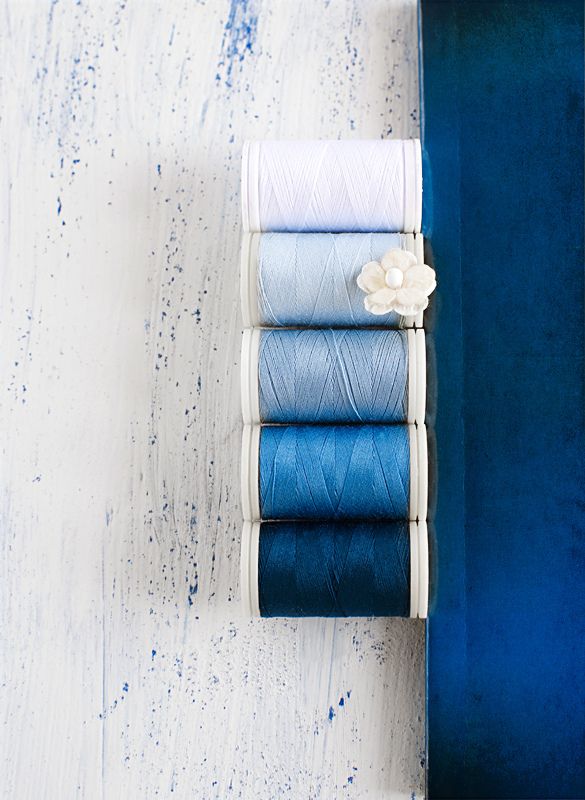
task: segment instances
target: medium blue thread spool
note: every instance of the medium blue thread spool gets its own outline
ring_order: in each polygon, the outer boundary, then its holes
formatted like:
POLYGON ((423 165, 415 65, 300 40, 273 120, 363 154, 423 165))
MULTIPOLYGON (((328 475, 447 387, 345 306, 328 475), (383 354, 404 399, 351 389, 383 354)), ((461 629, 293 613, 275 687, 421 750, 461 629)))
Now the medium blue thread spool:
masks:
POLYGON ((385 327, 392 328, 422 326, 423 313, 415 317, 402 317, 394 312, 374 318, 364 307, 364 294, 355 283, 363 265, 373 260, 379 261, 389 249, 400 248, 413 252, 421 264, 424 259, 423 237, 419 234, 373 233, 248 233, 243 236, 241 256, 241 302, 244 327, 262 326, 279 327, 385 327))
POLYGON ((304 617, 397 616, 426 617, 428 604, 428 555, 426 523, 400 521, 316 522, 245 522, 242 537, 241 582, 243 607, 248 615, 271 617, 304 617))
POLYGON ((423 331, 329 329, 325 330, 254 330, 244 332, 242 343, 242 408, 245 423, 351 423, 363 422, 404 423, 424 423, 426 390, 426 368, 425 335, 423 331))
POLYGON ((326 520, 363 519, 427 519, 427 446, 425 425, 363 425, 357 426, 287 425, 283 426, 244 426, 242 445, 242 495, 244 518, 251 521, 273 519, 317 519, 326 520))

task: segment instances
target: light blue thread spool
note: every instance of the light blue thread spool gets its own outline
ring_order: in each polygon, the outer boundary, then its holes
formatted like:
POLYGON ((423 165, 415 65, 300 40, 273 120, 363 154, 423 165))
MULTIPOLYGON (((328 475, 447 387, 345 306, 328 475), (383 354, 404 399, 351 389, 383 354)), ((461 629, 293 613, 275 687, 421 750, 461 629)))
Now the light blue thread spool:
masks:
POLYGON ((406 249, 414 253, 419 261, 423 262, 423 240, 421 235, 387 233, 259 233, 243 235, 241 269, 241 293, 244 327, 259 326, 282 327, 394 327, 422 326, 422 314, 415 318, 401 317, 394 312, 375 317, 364 309, 364 293, 357 285, 356 280, 364 264, 372 260, 379 261, 388 250, 396 248, 406 249))
POLYGON ((426 344, 424 331, 411 329, 406 331, 337 329, 317 330, 256 329, 244 331, 242 341, 242 366, 241 377, 243 418, 245 423, 357 423, 361 422, 400 423, 423 423, 425 418, 426 394, 426 344))

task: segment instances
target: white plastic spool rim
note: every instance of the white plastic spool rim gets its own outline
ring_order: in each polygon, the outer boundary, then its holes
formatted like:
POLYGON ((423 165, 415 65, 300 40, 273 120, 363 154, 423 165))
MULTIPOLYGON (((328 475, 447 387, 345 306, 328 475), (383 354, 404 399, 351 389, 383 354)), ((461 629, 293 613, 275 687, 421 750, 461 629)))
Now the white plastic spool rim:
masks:
POLYGON ((242 336, 240 373, 241 377, 241 403, 243 420, 244 424, 260 424, 258 364, 261 331, 257 329, 246 329, 242 336))
POLYGON ((418 618, 419 588, 419 541, 418 526, 416 522, 412 521, 409 523, 410 533, 410 618, 418 618))
POLYGON ((414 229, 416 233, 420 233, 422 226, 422 203, 423 187, 422 164, 422 149, 420 139, 413 140, 414 147, 416 188, 415 195, 415 222, 414 229))
POLYGON ((243 227, 244 231, 260 231, 259 206, 259 189, 258 185, 259 171, 259 161, 260 141, 246 141, 243 146, 242 155, 241 180, 241 202, 243 227))
POLYGON ((418 403, 417 383, 418 371, 416 362, 417 358, 417 343, 414 329, 409 329, 406 332, 407 342, 407 423, 412 424, 416 422, 416 411, 418 403))
POLYGON ((410 463, 410 484, 409 515, 410 521, 425 521, 427 516, 428 498, 428 460, 426 430, 425 425, 409 425, 410 463))
POLYGON ((415 330, 411 328, 407 330, 408 372, 408 381, 407 422, 411 424, 415 423, 420 424, 424 423, 426 410, 426 351, 425 334, 422 329, 415 330))
POLYGON ((252 522, 260 519, 258 475, 259 471, 259 452, 260 426, 244 425, 242 437, 241 468, 241 486, 242 508, 244 520, 252 522))
MULTIPOLYGON (((424 263, 424 237, 418 232, 414 237, 413 252, 417 259, 417 263, 422 264, 424 263)), ((418 328, 422 328, 424 324, 424 312, 422 311, 414 317, 414 327, 418 328)))
POLYGON ((426 395, 427 391, 426 380, 426 339, 424 329, 413 330, 416 346, 416 358, 415 362, 416 374, 415 385, 416 383, 416 396, 414 414, 414 421, 418 424, 422 424, 425 422, 426 410, 426 395))
POLYGON ((424 520, 417 523, 418 539, 418 601, 417 614, 419 618, 426 619, 428 615, 429 585, 429 562, 428 531, 427 524, 424 520))
POLYGON ((411 252, 417 257, 417 263, 424 263, 424 236, 420 233, 416 233, 413 237, 413 248, 411 252))
POLYGON ((410 474, 409 519, 416 522, 418 509, 418 454, 417 429, 415 425, 408 425, 410 457, 410 474))
POLYGON ((417 495, 417 521, 426 521, 428 510, 428 459, 427 436, 426 426, 422 424, 417 426, 417 444, 418 454, 417 463, 418 471, 417 482, 418 486, 417 495))
MULTIPOLYGON (((402 243, 406 251, 411 253, 416 256, 418 263, 423 263, 424 255, 424 237, 420 234, 415 234, 410 233, 406 234, 402 234, 402 243)), ((424 312, 421 311, 419 314, 412 316, 406 316, 401 318, 400 326, 404 328, 422 328, 424 320, 424 312)))
POLYGON ((422 164, 420 140, 414 139, 403 141, 405 188, 404 230, 416 233, 420 232, 422 211, 422 164))
POLYGON ((258 253, 260 241, 260 234, 247 232, 243 234, 241 247, 240 268, 240 288, 241 310, 244 328, 260 325, 259 315, 257 278, 258 274, 258 253))
POLYGON ((255 617, 260 616, 259 601, 258 574, 259 541, 260 529, 260 523, 245 521, 242 528, 240 569, 241 577, 241 599, 244 615, 248 617, 255 617))

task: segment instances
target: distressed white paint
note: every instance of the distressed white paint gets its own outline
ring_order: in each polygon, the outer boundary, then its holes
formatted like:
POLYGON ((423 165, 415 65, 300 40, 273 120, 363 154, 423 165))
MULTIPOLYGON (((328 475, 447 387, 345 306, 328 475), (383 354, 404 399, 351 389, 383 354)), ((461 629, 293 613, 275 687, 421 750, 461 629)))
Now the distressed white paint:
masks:
POLYGON ((398 798, 422 795, 423 628, 414 621, 250 621, 239 618, 238 553, 240 527, 238 472, 240 429, 238 358, 241 324, 238 305, 239 155, 244 137, 412 136, 418 134, 415 0, 289 0, 128 2, 11 0, 1 6, 1 296, 0 300, 1 542, 2 707, 0 789, 6 798, 231 798, 398 798))

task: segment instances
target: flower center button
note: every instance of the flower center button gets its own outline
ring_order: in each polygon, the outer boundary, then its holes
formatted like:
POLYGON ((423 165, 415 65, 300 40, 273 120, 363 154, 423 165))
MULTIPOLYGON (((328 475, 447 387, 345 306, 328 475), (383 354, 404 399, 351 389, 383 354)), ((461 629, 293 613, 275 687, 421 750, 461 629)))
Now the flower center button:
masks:
POLYGON ((404 274, 402 270, 396 267, 392 267, 386 271, 385 278, 385 282, 388 287, 393 289, 397 289, 401 287, 403 283, 404 274))

